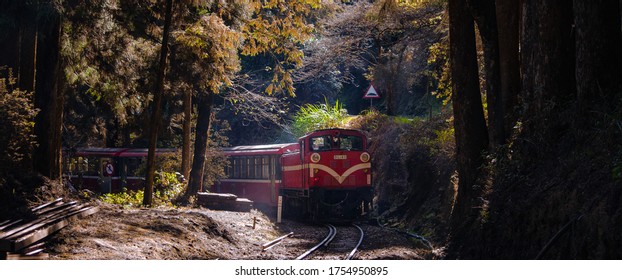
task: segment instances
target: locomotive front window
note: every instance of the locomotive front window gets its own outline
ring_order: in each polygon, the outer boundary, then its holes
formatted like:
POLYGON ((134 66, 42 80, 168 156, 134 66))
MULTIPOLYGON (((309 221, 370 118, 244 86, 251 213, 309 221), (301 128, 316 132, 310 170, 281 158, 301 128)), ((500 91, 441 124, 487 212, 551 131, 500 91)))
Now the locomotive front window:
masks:
POLYGON ((345 135, 340 137, 338 142, 339 146, 339 149, 344 150, 355 151, 359 151, 363 150, 363 142, 361 137, 345 135))
POLYGON ((320 151, 331 150, 332 148, 332 137, 328 135, 324 135, 326 136, 312 137, 310 143, 311 143, 310 147, 312 151, 320 151))
POLYGON ((310 149, 312 151, 340 150, 357 151, 363 151, 363 142, 362 138, 358 136, 344 135, 334 137, 329 135, 314 137, 309 140, 311 144, 310 149))

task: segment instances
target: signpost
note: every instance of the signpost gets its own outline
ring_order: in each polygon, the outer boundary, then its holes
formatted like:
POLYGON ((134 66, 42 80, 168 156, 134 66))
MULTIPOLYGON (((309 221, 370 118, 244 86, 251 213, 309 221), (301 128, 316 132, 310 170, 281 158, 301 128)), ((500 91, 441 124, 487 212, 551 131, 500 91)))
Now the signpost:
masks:
POLYGON ((370 109, 373 105, 373 99, 381 98, 380 97, 380 96, 374 87, 373 84, 370 83, 370 85, 363 97, 363 99, 370 99, 370 109))
POLYGON ((112 163, 106 163, 104 172, 106 176, 112 176, 114 172, 114 165, 113 167, 112 163))

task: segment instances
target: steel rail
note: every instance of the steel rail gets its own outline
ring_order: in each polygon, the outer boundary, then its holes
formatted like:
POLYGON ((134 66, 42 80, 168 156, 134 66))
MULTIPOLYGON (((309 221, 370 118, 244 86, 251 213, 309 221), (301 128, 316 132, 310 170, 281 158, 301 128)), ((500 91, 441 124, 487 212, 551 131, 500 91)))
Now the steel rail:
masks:
POLYGON ((360 233, 360 237, 358 242, 356 246, 355 247, 346 258, 346 260, 351 260, 354 255, 357 251, 360 246, 361 245, 364 238, 364 233, 362 229, 362 228, 355 224, 352 224, 352 226, 357 228, 358 229, 360 233))
POLYGON ((330 225, 326 225, 326 226, 329 230, 327 235, 325 238, 312 248, 302 254, 295 259, 297 260, 301 260, 305 258, 324 245, 328 243, 330 243, 335 236, 337 232, 336 228, 334 226, 330 225))

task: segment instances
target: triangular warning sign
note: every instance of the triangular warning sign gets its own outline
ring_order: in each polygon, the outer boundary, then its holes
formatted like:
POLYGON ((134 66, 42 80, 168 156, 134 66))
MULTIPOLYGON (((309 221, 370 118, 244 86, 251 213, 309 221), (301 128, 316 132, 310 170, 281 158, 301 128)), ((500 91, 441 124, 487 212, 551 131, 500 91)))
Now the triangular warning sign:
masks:
POLYGON ((374 98, 380 98, 380 96, 371 83, 370 86, 363 97, 363 98, 367 99, 374 98))

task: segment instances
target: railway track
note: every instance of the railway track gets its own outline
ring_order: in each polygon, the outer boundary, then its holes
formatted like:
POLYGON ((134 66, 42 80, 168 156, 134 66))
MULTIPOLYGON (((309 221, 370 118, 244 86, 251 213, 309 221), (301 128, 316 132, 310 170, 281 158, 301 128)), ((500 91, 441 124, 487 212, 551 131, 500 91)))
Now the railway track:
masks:
POLYGON ((308 258, 311 255, 315 253, 322 248, 326 248, 330 251, 324 255, 334 256, 339 254, 343 255, 342 251, 344 246, 350 246, 347 248, 353 248, 349 252, 345 257, 338 257, 341 259, 350 260, 356 253, 364 238, 364 233, 362 229, 358 226, 354 224, 350 225, 350 228, 355 228, 358 232, 358 238, 354 242, 344 234, 339 240, 340 246, 334 246, 339 248, 331 249, 336 252, 330 252, 331 248, 328 248, 330 244, 334 240, 338 233, 337 228, 333 225, 327 223, 326 227, 328 231, 325 237, 313 247, 297 257, 296 260, 300 260, 308 258), (352 243, 356 243, 356 245, 352 245, 352 243))

